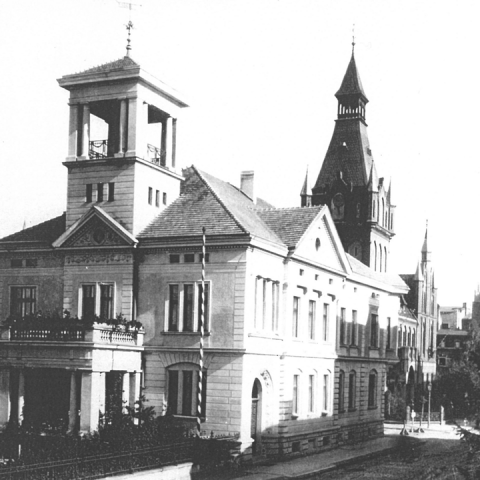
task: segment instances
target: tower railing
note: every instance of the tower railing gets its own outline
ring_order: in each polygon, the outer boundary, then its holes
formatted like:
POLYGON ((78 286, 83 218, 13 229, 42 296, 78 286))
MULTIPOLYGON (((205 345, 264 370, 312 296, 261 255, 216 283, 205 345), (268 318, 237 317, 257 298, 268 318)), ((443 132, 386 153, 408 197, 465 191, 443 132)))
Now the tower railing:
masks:
POLYGON ((89 159, 100 159, 108 157, 108 140, 94 140, 89 142, 89 159))
POLYGON ((161 166, 165 168, 167 168, 166 163, 166 154, 165 150, 155 146, 151 144, 147 144, 147 148, 148 152, 149 160, 156 165, 161 166))

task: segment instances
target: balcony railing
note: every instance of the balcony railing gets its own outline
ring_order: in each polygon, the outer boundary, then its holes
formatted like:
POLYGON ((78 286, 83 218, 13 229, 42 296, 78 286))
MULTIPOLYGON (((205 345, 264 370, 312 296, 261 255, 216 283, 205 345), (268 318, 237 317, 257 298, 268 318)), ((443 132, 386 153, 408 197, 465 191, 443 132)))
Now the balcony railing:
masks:
POLYGON ((150 161, 155 164, 166 168, 166 154, 165 150, 163 150, 151 144, 147 144, 148 156, 150 161))
POLYGON ((108 140, 95 140, 89 142, 89 159, 100 159, 108 157, 108 140))
POLYGON ((20 326, 2 327, 0 330, 0 340, 23 341, 46 341, 69 342, 91 342, 97 344, 109 344, 120 345, 143 346, 144 330, 132 331, 111 326, 98 324, 88 328, 71 325, 64 327, 57 326, 37 328, 30 326, 20 326))

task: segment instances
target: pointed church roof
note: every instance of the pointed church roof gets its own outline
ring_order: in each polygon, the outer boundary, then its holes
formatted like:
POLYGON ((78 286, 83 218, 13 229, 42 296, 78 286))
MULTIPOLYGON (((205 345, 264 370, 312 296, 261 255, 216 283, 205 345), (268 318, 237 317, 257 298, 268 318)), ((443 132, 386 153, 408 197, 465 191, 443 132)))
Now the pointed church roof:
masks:
POLYGON ((305 179, 300 193, 301 196, 306 195, 311 195, 312 191, 308 168, 308 165, 307 167, 305 179))
POLYGON ((376 170, 374 166, 374 162, 372 158, 370 173, 367 187, 369 192, 377 192, 378 190, 378 178, 376 170))
POLYGON ((422 248, 422 253, 429 253, 430 251, 428 248, 428 226, 427 226, 425 234, 425 237, 424 242, 422 248))
POLYGON ((414 280, 419 281, 423 281, 424 279, 424 278, 422 270, 421 262, 419 261, 417 265, 417 267, 416 272, 414 276, 414 280))
POLYGON ((345 95, 358 95, 362 96, 366 103, 369 99, 367 98, 363 88, 359 73, 357 68, 353 51, 352 55, 340 88, 335 95, 337 97, 345 95))

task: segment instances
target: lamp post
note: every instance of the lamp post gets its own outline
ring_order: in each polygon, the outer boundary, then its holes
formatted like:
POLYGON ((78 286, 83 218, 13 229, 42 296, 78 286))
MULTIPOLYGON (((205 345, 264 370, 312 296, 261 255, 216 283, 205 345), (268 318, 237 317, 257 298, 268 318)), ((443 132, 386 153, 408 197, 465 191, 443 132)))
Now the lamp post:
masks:
POLYGON ((428 396, 428 428, 430 428, 430 420, 431 402, 431 394, 432 386, 431 382, 428 382, 427 384, 428 396))

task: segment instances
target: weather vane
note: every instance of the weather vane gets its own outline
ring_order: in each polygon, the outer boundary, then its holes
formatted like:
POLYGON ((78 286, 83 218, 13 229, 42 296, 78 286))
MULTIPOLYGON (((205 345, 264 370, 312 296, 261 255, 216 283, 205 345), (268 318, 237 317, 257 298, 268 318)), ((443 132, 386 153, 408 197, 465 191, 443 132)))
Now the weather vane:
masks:
POLYGON ((352 31, 352 54, 354 53, 355 41, 355 24, 353 24, 352 31))
POLYGON ((129 20, 127 24, 125 25, 127 30, 128 30, 127 42, 126 51, 126 56, 130 57, 131 43, 131 31, 134 27, 133 23, 131 19, 131 14, 132 10, 138 7, 140 7, 143 5, 130 2, 121 2, 117 0, 118 5, 122 8, 127 8, 129 11, 129 20))

